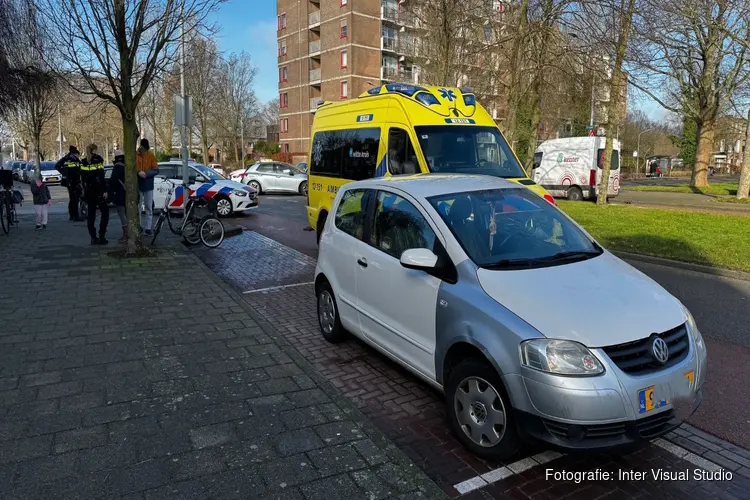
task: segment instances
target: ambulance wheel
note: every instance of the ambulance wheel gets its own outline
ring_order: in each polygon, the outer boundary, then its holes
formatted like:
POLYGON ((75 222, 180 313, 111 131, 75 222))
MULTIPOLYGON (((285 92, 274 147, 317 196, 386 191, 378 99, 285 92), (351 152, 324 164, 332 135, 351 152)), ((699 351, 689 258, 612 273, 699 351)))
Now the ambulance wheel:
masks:
POLYGON ((578 186, 574 186, 567 189, 567 196, 568 200, 573 201, 580 201, 583 199, 583 195, 581 190, 578 186))

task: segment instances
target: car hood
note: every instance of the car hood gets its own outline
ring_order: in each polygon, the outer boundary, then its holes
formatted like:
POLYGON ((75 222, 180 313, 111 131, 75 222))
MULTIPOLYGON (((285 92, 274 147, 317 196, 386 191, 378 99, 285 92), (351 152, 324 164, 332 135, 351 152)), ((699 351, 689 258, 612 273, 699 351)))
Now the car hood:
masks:
POLYGON ((213 184, 220 187, 227 187, 235 190, 239 190, 251 192, 254 192, 254 189, 250 187, 236 181, 230 180, 217 180, 213 184))
POLYGON ((41 171, 42 175, 55 176, 59 176, 61 175, 59 171, 55 170, 43 170, 41 171))
POLYGON ((563 265, 523 270, 495 270, 479 269, 477 273, 480 284, 486 293, 547 337, 577 341, 589 347, 601 347, 629 342, 647 337, 653 333, 667 331, 685 322, 687 318, 679 301, 647 276, 606 251, 602 255, 583 261, 563 265))

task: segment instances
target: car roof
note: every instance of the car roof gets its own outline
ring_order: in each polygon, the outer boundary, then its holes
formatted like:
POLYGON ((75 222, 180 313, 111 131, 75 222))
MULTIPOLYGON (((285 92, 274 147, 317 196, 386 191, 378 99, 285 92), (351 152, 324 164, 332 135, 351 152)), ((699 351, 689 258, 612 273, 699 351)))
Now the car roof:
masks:
POLYGON ((373 189, 393 187, 404 191, 414 196, 425 198, 433 196, 462 192, 480 191, 490 189, 500 189, 519 188, 519 185, 499 177, 473 174, 430 174, 402 175, 376 178, 359 181, 345 185, 347 189, 358 188, 364 188, 373 189))

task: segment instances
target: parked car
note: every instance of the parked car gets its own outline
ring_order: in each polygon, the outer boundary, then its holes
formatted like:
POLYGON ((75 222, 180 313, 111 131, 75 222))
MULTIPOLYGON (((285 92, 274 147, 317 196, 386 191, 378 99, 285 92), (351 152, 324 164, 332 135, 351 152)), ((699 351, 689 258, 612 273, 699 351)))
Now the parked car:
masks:
POLYGON ((295 165, 295 168, 302 172, 307 173, 308 168, 308 164, 306 162, 302 162, 295 165))
MULTIPOLYGON (((190 194, 202 195, 216 200, 216 208, 219 216, 226 217, 238 212, 245 212, 258 206, 258 192, 253 188, 228 179, 205 165, 190 162, 189 166, 190 172, 190 194)), ((154 194, 154 204, 157 209, 161 209, 164 205, 164 198, 170 187, 166 179, 182 180, 182 164, 178 162, 164 162, 159 164, 159 173, 155 179, 154 194)), ((171 209, 180 209, 183 205, 183 190, 181 185, 174 190, 169 205, 171 209)))
POLYGON ((529 190, 501 178, 486 176, 436 174, 371 179, 347 184, 339 189, 322 232, 315 281, 319 324, 323 337, 332 342, 342 341, 349 331, 444 392, 446 413, 451 428, 464 446, 481 457, 503 459, 515 454, 525 440, 545 442, 561 449, 598 449, 649 441, 674 429, 698 407, 707 368, 706 346, 690 312, 660 285, 604 249, 563 212, 529 190))
POLYGON ((208 167, 223 175, 226 177, 226 173, 221 164, 215 163, 211 163, 207 165, 210 166, 208 167))
POLYGON ((281 192, 287 192, 298 193, 306 197, 308 188, 308 180, 306 172, 302 172, 292 165, 280 162, 261 162, 248 167, 241 182, 250 186, 260 193, 281 192))
POLYGON ((40 162, 40 171, 43 182, 50 184, 59 184, 62 179, 62 174, 56 170, 56 162, 40 162))
POLYGON ((12 163, 12 167, 13 177, 16 180, 22 181, 22 174, 23 170, 22 168, 25 164, 27 162, 17 160, 12 163))
POLYGON ((26 183, 30 183, 33 178, 35 169, 35 161, 29 161, 24 164, 22 174, 22 180, 26 183))

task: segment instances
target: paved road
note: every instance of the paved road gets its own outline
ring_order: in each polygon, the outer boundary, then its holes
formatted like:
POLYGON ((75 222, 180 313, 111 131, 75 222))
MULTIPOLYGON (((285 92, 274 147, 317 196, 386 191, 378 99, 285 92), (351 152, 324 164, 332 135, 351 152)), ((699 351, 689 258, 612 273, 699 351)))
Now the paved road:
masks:
MULTIPOLYGON (((681 300, 693 313, 707 341, 711 361, 707 383, 708 388, 704 403, 691 422, 709 432, 750 449, 750 404, 727 404, 727 401, 750 401, 750 384, 738 384, 736 380, 750 380, 750 325, 746 311, 750 310, 750 282, 633 261, 633 265, 648 275, 681 300)), ((318 255, 315 233, 303 230, 308 226, 305 210, 305 198, 297 196, 262 196, 259 209, 249 215, 236 218, 236 223, 314 258, 318 255)))
POLYGON ((741 215, 750 215, 750 204, 726 203, 718 202, 714 196, 688 193, 657 192, 645 191, 631 191, 623 190, 616 198, 612 199, 612 203, 671 208, 676 208, 700 211, 705 211, 741 215))
MULTIPOLYGON (((689 177, 676 177, 672 178, 668 177, 664 177, 660 178, 649 178, 627 179, 620 184, 624 186, 645 185, 679 185, 688 183, 690 179, 689 177)), ((731 176, 721 176, 717 175, 709 178, 710 183, 735 183, 739 182, 739 175, 731 176)))

